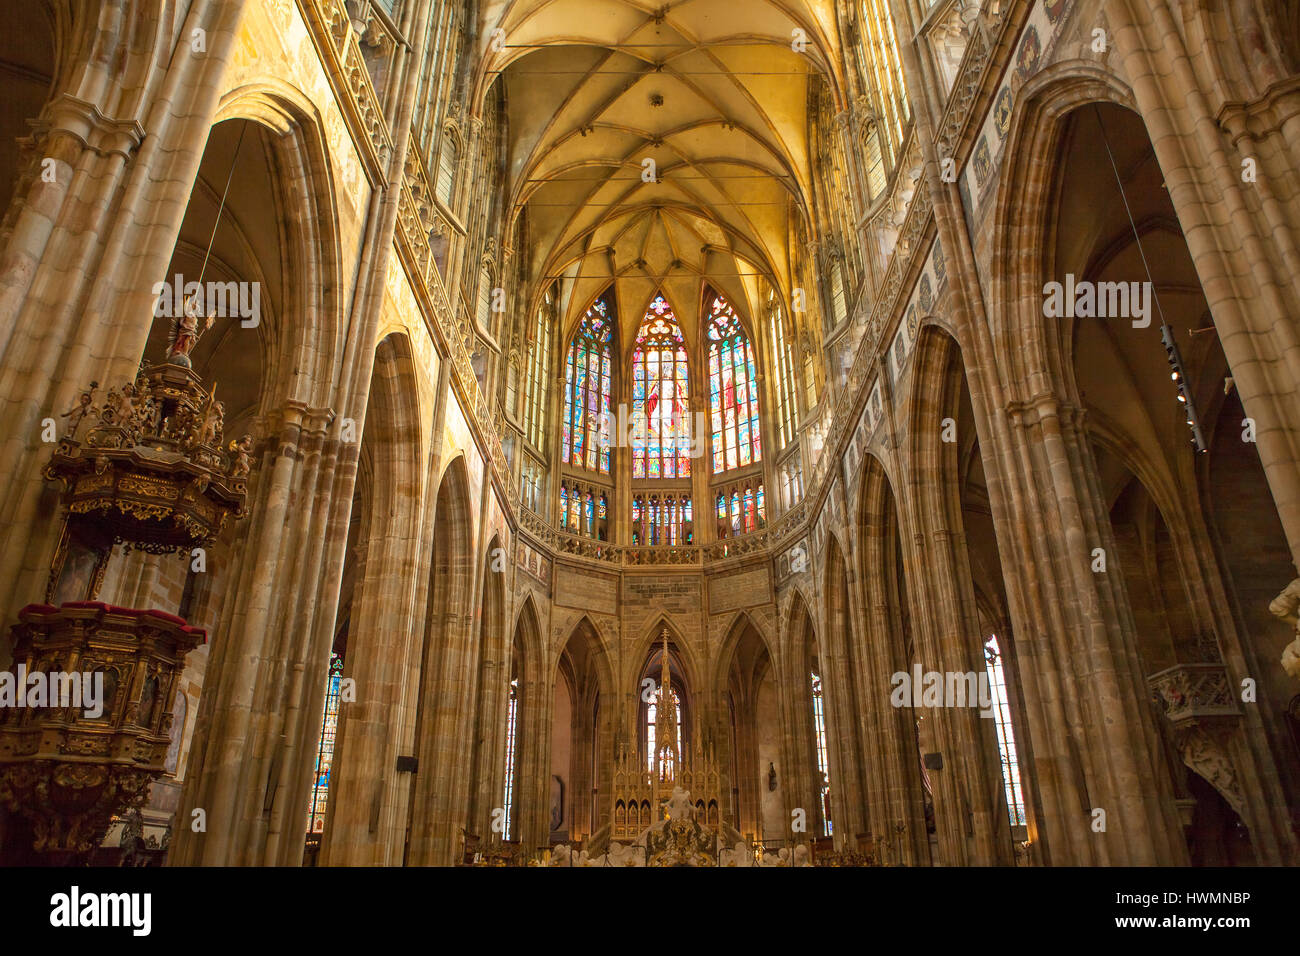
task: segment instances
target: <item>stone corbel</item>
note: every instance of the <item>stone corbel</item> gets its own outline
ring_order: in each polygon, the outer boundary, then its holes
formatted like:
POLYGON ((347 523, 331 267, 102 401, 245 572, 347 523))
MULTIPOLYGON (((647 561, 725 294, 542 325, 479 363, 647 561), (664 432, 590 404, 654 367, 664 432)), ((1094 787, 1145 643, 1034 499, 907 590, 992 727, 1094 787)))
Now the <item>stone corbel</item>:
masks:
POLYGON ((1233 764, 1223 745, 1223 732, 1212 733, 1198 726, 1181 731, 1178 735, 1177 745, 1184 764, 1204 779, 1218 791, 1243 821, 1250 820, 1233 764))

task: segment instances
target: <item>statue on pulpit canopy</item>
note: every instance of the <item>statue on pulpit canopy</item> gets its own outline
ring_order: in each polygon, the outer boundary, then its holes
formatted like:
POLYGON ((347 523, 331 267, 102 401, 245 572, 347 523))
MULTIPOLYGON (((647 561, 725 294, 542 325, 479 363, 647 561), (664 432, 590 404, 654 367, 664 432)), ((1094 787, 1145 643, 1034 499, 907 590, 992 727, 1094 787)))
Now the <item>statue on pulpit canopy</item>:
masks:
POLYGON ((202 334, 213 326, 214 316, 210 314, 205 314, 201 307, 202 303, 200 296, 190 296, 185 299, 179 315, 175 317, 169 330, 168 347, 168 362, 188 367, 191 365, 190 354, 202 334))

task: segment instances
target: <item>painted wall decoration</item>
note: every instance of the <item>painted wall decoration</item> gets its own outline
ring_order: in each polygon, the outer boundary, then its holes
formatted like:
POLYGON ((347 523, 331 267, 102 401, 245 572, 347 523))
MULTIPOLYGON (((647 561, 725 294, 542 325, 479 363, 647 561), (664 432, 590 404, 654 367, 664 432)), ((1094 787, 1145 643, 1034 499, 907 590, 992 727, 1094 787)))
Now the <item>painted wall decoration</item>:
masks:
POLYGON ((922 322, 938 310, 943 291, 946 286, 946 275, 941 244, 936 237, 908 304, 891 345, 888 362, 894 383, 900 380, 907 365, 922 322))
POLYGON ((962 177, 962 191, 970 223, 976 222, 976 215, 990 199, 997 176, 1019 88, 1049 61, 1071 0, 1039 0, 1029 18, 1016 45, 1016 53, 1004 73, 992 108, 986 117, 974 151, 962 177))

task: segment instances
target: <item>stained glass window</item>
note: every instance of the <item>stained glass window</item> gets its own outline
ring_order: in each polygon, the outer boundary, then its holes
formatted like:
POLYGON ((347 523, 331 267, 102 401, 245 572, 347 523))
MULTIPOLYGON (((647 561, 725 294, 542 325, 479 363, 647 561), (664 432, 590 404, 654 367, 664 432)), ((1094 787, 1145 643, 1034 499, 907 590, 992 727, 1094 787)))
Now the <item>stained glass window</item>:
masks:
POLYGON ((650 305, 638 334, 632 358, 633 374, 633 400, 631 440, 633 455, 633 478, 682 478, 690 476, 691 435, 690 431, 687 353, 681 331, 671 307, 662 295, 657 295, 650 305))
POLYGON ((525 436, 534 448, 544 452, 545 426, 548 401, 551 390, 549 379, 551 366, 551 294, 548 292, 546 301, 541 308, 536 325, 530 334, 524 388, 524 406, 523 421, 525 436))
POLYGON ((831 277, 832 307, 829 315, 830 323, 829 328, 836 328, 847 319, 847 304, 842 269, 840 262, 836 260, 832 262, 830 273, 831 277))
POLYGON ((608 474, 610 465, 609 436, 603 433, 601 426, 609 421, 611 385, 611 358, 613 315, 604 297, 596 300, 583 318, 568 349, 565 367, 565 404, 561 440, 561 462, 608 474))
POLYGON ((766 522, 766 510, 763 484, 759 483, 756 487, 749 485, 718 493, 716 497, 716 510, 719 538, 751 533, 763 527, 766 522))
POLYGON ((338 723, 343 664, 343 658, 337 654, 332 654, 327 682, 324 712, 316 765, 316 770, 310 800, 309 833, 322 833, 324 828, 333 757, 338 723))
POLYGON ((758 390, 753 348, 736 313, 722 296, 710 293, 705 300, 709 313, 707 322, 710 406, 711 410, 713 473, 717 474, 762 460, 758 390))
POLYGON ((770 317, 769 336, 776 374, 776 386, 775 390, 777 406, 776 421, 782 448, 788 445, 794 438, 796 411, 795 398, 796 394, 794 357, 792 343, 787 333, 786 323, 779 303, 773 302, 770 317))
POLYGON ((1014 827, 1026 825, 1025 807, 1016 747, 1001 651, 996 635, 990 635, 984 647, 986 666, 994 709, 1001 762, 1010 825, 1014 827))
POLYGON ((515 768, 515 744, 517 720, 518 694, 518 678, 511 679, 507 719, 506 740, 505 790, 503 804, 504 810, 505 840, 510 840, 515 768))
POLYGON ((811 353, 807 353, 804 358, 803 369, 804 367, 805 409, 809 412, 817 406, 817 396, 814 358, 811 353))
POLYGON ((892 152, 896 152, 903 139, 904 126, 910 113, 904 77, 901 66, 896 35, 890 9, 890 0, 862 0, 862 36, 870 71, 874 75, 868 79, 868 85, 879 91, 881 111, 892 152))
POLYGON ((521 470, 521 498, 525 506, 536 513, 542 501, 542 490, 544 479, 544 470, 542 466, 530 458, 526 458, 521 470))
POLYGON ((869 125, 867 136, 867 183, 870 196, 873 199, 884 191, 887 181, 878 125, 874 122, 869 125))
POLYGON ((568 532, 602 540, 608 540, 608 499, 604 490, 580 487, 578 483, 566 480, 560 484, 559 522, 561 529, 568 532))
POLYGON ((444 130, 438 164, 436 184, 437 196, 445 205, 450 206, 452 202, 458 158, 458 144, 454 134, 444 130))
POLYGON ((679 546, 692 544, 693 538, 692 500, 689 494, 640 495, 633 496, 632 509, 632 536, 634 546, 679 546))
POLYGON ((785 508, 792 508, 803 497, 804 489, 802 475, 802 470, 798 463, 793 463, 784 473, 786 496, 785 508))
POLYGON ((476 318, 481 331, 490 335, 495 335, 492 316, 493 312, 492 307, 493 290, 492 283, 492 274, 490 268, 484 267, 480 275, 476 318))
POLYGON ((822 805, 822 811, 825 824, 825 836, 832 836, 832 823, 830 805, 830 787, 822 682, 815 670, 811 675, 811 683, 817 763, 820 779, 818 787, 822 805))

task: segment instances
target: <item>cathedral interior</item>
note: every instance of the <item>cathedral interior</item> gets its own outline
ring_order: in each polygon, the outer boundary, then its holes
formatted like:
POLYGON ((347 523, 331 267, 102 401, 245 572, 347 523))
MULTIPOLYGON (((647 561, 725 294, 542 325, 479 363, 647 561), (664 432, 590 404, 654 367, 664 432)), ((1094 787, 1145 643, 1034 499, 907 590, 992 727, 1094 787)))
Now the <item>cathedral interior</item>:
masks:
POLYGON ((1272 866, 1300 864, 1300 2, 1259 0, 0 0, 0 524, 0 863, 60 866, 1272 866))

